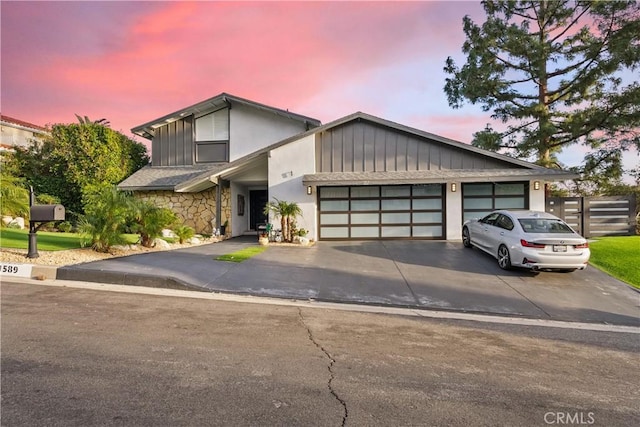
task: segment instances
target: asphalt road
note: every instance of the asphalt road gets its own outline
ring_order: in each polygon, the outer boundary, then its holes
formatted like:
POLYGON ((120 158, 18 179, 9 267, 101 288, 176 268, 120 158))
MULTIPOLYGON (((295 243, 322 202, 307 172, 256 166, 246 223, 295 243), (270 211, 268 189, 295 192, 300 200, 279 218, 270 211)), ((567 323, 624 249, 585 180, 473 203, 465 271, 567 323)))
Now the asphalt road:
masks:
POLYGON ((539 426, 569 424, 620 426, 640 425, 638 353, 640 349, 640 334, 455 321, 332 310, 112 292, 37 285, 2 283, 1 389, 3 426, 82 426, 105 425, 152 426, 259 425, 317 425, 328 426, 395 425, 465 426, 480 425, 539 426))

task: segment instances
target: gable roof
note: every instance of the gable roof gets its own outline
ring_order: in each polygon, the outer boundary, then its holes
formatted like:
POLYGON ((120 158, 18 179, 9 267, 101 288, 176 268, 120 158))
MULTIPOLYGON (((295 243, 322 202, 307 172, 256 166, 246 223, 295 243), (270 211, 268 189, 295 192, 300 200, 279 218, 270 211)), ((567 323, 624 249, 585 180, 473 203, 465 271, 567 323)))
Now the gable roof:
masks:
POLYGON ((148 139, 152 139, 156 128, 175 121, 187 116, 194 114, 211 112, 217 110, 227 107, 231 107, 234 103, 243 105, 302 122, 307 125, 307 129, 318 126, 322 123, 316 119, 291 112, 252 101, 226 93, 221 94, 184 108, 130 129, 132 133, 148 139))
POLYGON ((454 169, 450 170, 425 171, 383 172, 336 173, 322 173, 306 175, 302 178, 305 185, 343 185, 367 182, 378 183, 382 180, 386 183, 405 183, 411 181, 419 181, 424 183, 437 182, 444 180, 454 180, 470 182, 479 179, 483 180, 504 181, 516 179, 522 179, 561 180, 578 178, 576 174, 563 170, 546 168, 521 160, 475 147, 471 145, 383 119, 361 112, 352 114, 315 128, 303 133, 295 135, 261 149, 227 164, 217 165, 176 185, 175 191, 182 192, 200 191, 215 184, 213 179, 265 157, 272 150, 314 134, 358 120, 364 120, 404 132, 436 141, 444 144, 503 161, 518 167, 513 169, 471 170, 454 169))

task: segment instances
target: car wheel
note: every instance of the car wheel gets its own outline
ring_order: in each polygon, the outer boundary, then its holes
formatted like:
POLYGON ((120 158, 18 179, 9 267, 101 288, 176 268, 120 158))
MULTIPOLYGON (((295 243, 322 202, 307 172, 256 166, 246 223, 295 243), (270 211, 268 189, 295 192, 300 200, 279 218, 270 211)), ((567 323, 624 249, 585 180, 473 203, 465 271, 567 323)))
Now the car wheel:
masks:
POLYGON ((499 249, 498 250, 498 261, 499 267, 503 269, 503 270, 507 270, 511 268, 511 263, 510 256, 508 248, 504 245, 500 245, 499 249))
POLYGON ((468 248, 472 248, 471 240, 469 231, 467 227, 464 227, 462 231, 462 240, 464 247, 468 248))

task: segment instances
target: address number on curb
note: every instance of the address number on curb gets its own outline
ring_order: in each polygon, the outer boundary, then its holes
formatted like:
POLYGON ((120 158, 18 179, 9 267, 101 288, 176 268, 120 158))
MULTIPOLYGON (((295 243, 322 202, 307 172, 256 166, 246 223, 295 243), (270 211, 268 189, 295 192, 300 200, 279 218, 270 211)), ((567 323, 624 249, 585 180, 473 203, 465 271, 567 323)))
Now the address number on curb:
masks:
POLYGON ((0 275, 4 276, 8 276, 23 277, 30 278, 32 273, 32 265, 28 264, 20 264, 0 263, 0 275))

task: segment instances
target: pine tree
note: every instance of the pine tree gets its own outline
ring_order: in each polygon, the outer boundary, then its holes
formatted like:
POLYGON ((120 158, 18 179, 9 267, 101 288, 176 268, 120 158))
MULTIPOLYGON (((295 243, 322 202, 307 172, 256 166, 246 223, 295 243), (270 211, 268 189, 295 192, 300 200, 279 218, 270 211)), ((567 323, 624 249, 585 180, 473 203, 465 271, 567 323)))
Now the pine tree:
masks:
POLYGON ((638 69, 640 62, 640 5, 634 1, 581 1, 559 0, 537 1, 490 1, 482 2, 488 19, 480 26, 467 17, 462 20, 466 38, 462 50, 467 56, 465 64, 460 69, 449 56, 444 71, 449 74, 444 89, 451 107, 460 109, 465 101, 481 105, 484 111, 492 112, 492 118, 507 124, 507 130, 498 133, 490 125, 474 134, 473 144, 486 149, 504 152, 512 156, 536 161, 540 166, 559 167, 556 156, 563 148, 576 144, 586 147, 589 153, 578 170, 586 180, 616 180, 622 176, 621 153, 632 146, 640 147, 640 89, 638 69))

